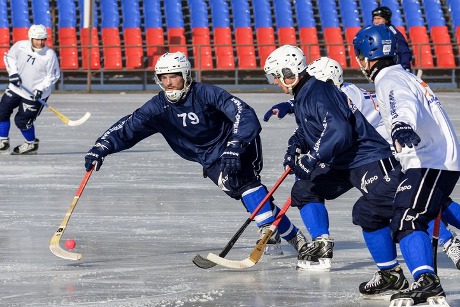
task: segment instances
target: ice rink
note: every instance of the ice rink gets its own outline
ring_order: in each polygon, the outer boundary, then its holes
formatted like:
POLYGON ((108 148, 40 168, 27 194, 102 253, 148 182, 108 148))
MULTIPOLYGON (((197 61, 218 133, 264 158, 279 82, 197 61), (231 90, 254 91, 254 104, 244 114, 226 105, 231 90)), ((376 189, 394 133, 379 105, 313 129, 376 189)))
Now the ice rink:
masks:
MULTIPOLYGON (((258 264, 248 269, 234 270, 217 266, 208 270, 196 267, 191 260, 198 253, 204 257, 210 252, 219 253, 249 216, 240 202, 230 199, 208 179, 203 179, 200 165, 181 159, 171 151, 162 137, 158 135, 148 138, 131 149, 108 157, 99 172, 93 173, 64 233, 60 246, 69 238, 77 241, 76 251, 85 254, 81 261, 65 260, 52 255, 48 245, 69 207, 84 175, 84 155, 94 142, 112 123, 140 106, 155 93, 109 93, 93 94, 77 93, 65 94, 55 93, 50 98, 48 103, 72 119, 77 119, 89 110, 93 116, 84 124, 75 128, 66 126, 50 110, 44 109, 36 124, 36 135, 41 140, 39 154, 35 156, 0 156, 0 306, 228 306, 266 307, 271 306, 388 306, 390 302, 364 300, 359 296, 358 285, 372 278, 376 268, 364 244, 360 229, 351 223, 351 207, 358 194, 355 190, 327 203, 330 215, 331 234, 335 241, 333 268, 330 272, 303 272, 295 270, 296 252, 283 240, 284 256, 263 256, 258 264)), ((263 182, 270 188, 283 172, 282 163, 287 140, 295 126, 293 119, 262 121, 263 114, 272 104, 288 99, 286 94, 235 94, 254 107, 262 123, 265 168, 262 173, 263 182)), ((438 256, 439 273, 451 307, 460 306, 460 272, 440 249, 438 256)), ((248 257, 258 237, 254 221, 244 232, 226 258, 237 260, 248 257)), ((460 135, 460 93, 442 92, 438 95, 460 135)), ((292 176, 287 178, 275 194, 276 203, 281 206, 288 196, 293 180, 292 176)), ((13 123, 9 134, 12 147, 22 144, 23 138, 13 123)), ((297 209, 291 208, 286 214, 307 234, 297 209)), ((460 187, 453 194, 453 199, 460 200, 460 187)), ((407 277, 412 283, 412 278, 400 256, 407 277)))

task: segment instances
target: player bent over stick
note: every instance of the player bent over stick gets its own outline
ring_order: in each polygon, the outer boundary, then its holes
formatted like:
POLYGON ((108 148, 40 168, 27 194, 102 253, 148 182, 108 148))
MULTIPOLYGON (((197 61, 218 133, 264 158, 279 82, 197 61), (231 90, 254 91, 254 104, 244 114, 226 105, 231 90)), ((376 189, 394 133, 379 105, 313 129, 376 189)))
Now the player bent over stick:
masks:
POLYGON ((394 214, 391 224, 393 239, 400 244, 400 248, 407 265, 415 280, 409 288, 393 295, 391 306, 407 306, 426 303, 436 306, 448 306, 445 300, 445 294, 436 271, 430 239, 426 231, 428 222, 436 217, 441 210, 448 210, 446 204, 460 176, 459 143, 451 123, 439 100, 427 84, 398 65, 394 61, 396 42, 393 32, 385 25, 365 27, 356 34, 353 43, 360 69, 370 82, 374 82, 380 111, 387 131, 391 136, 396 149, 396 158, 401 162, 403 173, 400 179, 401 183, 394 200, 394 214))
MULTIPOLYGON (((267 194, 267 188, 261 183, 260 174, 263 166, 261 140, 260 139, 261 125, 253 109, 243 101, 220 88, 210 85, 192 81, 190 62, 182 52, 162 54, 155 66, 155 79, 162 91, 130 115, 123 117, 103 134, 85 156, 85 166, 88 171, 96 161, 98 171, 107 155, 130 148, 145 138, 157 133, 163 135, 173 151, 186 160, 202 164, 204 177, 208 177, 228 195, 235 199, 241 199, 247 210, 252 213, 267 194)), ((291 223, 286 215, 277 227, 279 231, 274 233, 270 240, 266 253, 282 253, 280 245, 280 236, 287 240, 300 253, 307 245, 305 237, 297 227, 291 223)), ((255 217, 262 238, 280 209, 269 199, 255 217)))

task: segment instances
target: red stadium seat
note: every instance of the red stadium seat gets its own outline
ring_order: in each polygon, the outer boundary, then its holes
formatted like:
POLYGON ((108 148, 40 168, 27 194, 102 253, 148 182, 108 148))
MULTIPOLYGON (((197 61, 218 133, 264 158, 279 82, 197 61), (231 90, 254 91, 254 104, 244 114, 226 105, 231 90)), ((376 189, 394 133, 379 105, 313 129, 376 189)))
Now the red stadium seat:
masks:
POLYGON ((59 28, 58 32, 59 42, 59 47, 60 47, 59 51, 60 67, 62 70, 71 69, 79 69, 78 56, 77 43, 76 28, 59 28))
POLYGON ((81 48, 82 60, 82 68, 85 69, 91 68, 96 70, 100 69, 100 57, 99 44, 98 33, 96 28, 92 28, 91 35, 90 34, 89 28, 82 28, 80 31, 81 48), (95 46, 90 48, 89 49, 90 44, 90 38, 91 40, 91 46, 95 46), (91 65, 88 64, 91 63, 91 65))
POLYGON ((5 62, 4 64, 3 58, 4 54, 9 50, 10 46, 10 33, 9 28, 0 28, 0 57, 1 55, 0 64, 0 69, 5 69, 6 67, 5 62))
POLYGON ((115 70, 122 69, 122 57, 120 35, 118 28, 102 28, 103 56, 104 54, 104 69, 111 70, 115 70))
POLYGON ((278 39, 279 45, 283 45, 287 44, 292 45, 297 45, 296 32, 296 30, 292 27, 284 27, 278 29, 278 39))
POLYGON ((28 28, 13 28, 13 43, 15 43, 18 41, 23 40, 27 40, 28 38, 28 28))
POLYGON ((324 37, 325 39, 327 52, 329 57, 337 61, 343 67, 347 67, 346 57, 341 28, 337 27, 325 27, 324 30, 324 37))
POLYGON ((318 42, 317 29, 313 27, 304 27, 299 29, 299 34, 301 46, 300 47, 304 52, 306 56, 307 64, 321 57, 320 50, 318 42))
POLYGON ((263 67, 265 63, 266 59, 270 54, 270 53, 276 49, 274 33, 274 29, 271 27, 260 27, 256 29, 257 43, 258 44, 257 48, 260 60, 260 67, 263 67))
POLYGON ((243 69, 254 69, 258 66, 256 65, 255 50, 253 40, 253 32, 251 27, 240 27, 235 29, 235 36, 238 61, 238 68, 243 69))
POLYGON ((359 68, 359 64, 356 60, 356 56, 354 50, 353 44, 353 40, 356 34, 361 28, 357 27, 350 27, 345 29, 345 38, 346 36, 347 47, 349 58, 350 63, 349 67, 355 68, 359 68))
POLYGON ((232 44, 231 30, 228 26, 224 28, 214 28, 214 46, 216 57, 216 67, 219 69, 234 69, 235 65, 234 54, 232 44))
POLYGON ((435 53, 436 57, 437 67, 447 68, 451 68, 455 67, 455 62, 450 36, 448 32, 448 28, 445 26, 433 26, 430 33, 434 46, 435 53))
POLYGON ((183 28, 169 28, 167 33, 168 43, 170 45, 169 52, 175 52, 179 51, 187 55, 186 39, 185 34, 185 29, 183 28))
POLYGON ((141 28, 124 28, 124 35, 125 55, 126 63, 125 65, 127 69, 138 69, 143 68, 143 56, 142 37, 141 28))
POLYGON ((415 66, 423 68, 430 68, 434 67, 433 58, 430 45, 429 40, 425 26, 414 26, 409 29, 409 34, 411 41, 412 46, 415 59, 415 66))
POLYGON ((147 47, 148 67, 153 69, 157 61, 160 56, 165 53, 164 33, 163 28, 146 28, 146 41, 147 47))
POLYGON ((408 39, 405 28, 403 27, 405 26, 399 26, 395 28, 403 35, 407 42, 408 39))
POLYGON ((213 69, 212 56, 209 28, 205 27, 196 27, 192 29, 192 35, 193 49, 195 61, 195 68, 206 69, 213 69))

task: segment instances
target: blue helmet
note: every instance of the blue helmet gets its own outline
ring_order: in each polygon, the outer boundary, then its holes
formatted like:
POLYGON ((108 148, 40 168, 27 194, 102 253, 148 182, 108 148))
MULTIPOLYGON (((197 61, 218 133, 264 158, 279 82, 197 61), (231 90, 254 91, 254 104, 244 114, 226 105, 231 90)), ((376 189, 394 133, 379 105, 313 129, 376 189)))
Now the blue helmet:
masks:
POLYGON ((374 25, 368 26, 360 30, 356 35, 353 41, 354 49, 355 53, 358 58, 363 59, 374 60, 387 57, 395 57, 395 50, 396 42, 394 34, 386 25, 380 24, 382 25, 374 25))

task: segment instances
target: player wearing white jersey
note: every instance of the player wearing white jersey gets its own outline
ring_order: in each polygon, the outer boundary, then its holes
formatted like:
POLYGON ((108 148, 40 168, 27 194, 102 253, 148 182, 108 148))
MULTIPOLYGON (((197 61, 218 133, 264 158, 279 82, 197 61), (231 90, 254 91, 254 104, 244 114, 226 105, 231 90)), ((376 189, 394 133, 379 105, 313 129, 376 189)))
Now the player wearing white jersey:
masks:
POLYGON ((394 213, 391 224, 392 235, 395 242, 399 243, 402 254, 415 281, 409 288, 392 295, 392 306, 407 306, 411 304, 421 304, 434 302, 440 304, 445 303, 445 294, 436 271, 430 239, 426 231, 428 222, 436 217, 441 210, 448 210, 448 200, 460 176, 460 162, 458 158, 459 143, 453 127, 435 94, 425 82, 405 70, 394 62, 396 40, 392 31, 385 25, 363 27, 356 35, 353 42, 357 60, 363 73, 370 81, 375 83, 376 94, 385 126, 393 141, 397 158, 402 166, 401 182, 394 199, 394 213))
POLYGON ((41 25, 33 25, 29 28, 28 35, 28 40, 24 40, 16 42, 5 55, 4 59, 9 76, 9 85, 1 99, 0 104, 0 154, 10 154, 9 149, 10 145, 9 140, 10 118, 15 108, 19 108, 15 118, 15 124, 19 128, 25 139, 25 141, 22 145, 15 147, 11 154, 37 154, 39 141, 35 136, 34 122, 39 115, 44 106, 37 99, 47 100, 52 90, 52 86, 56 83, 60 76, 60 71, 58 59, 54 51, 45 45, 47 37, 47 32, 45 26, 41 25))

